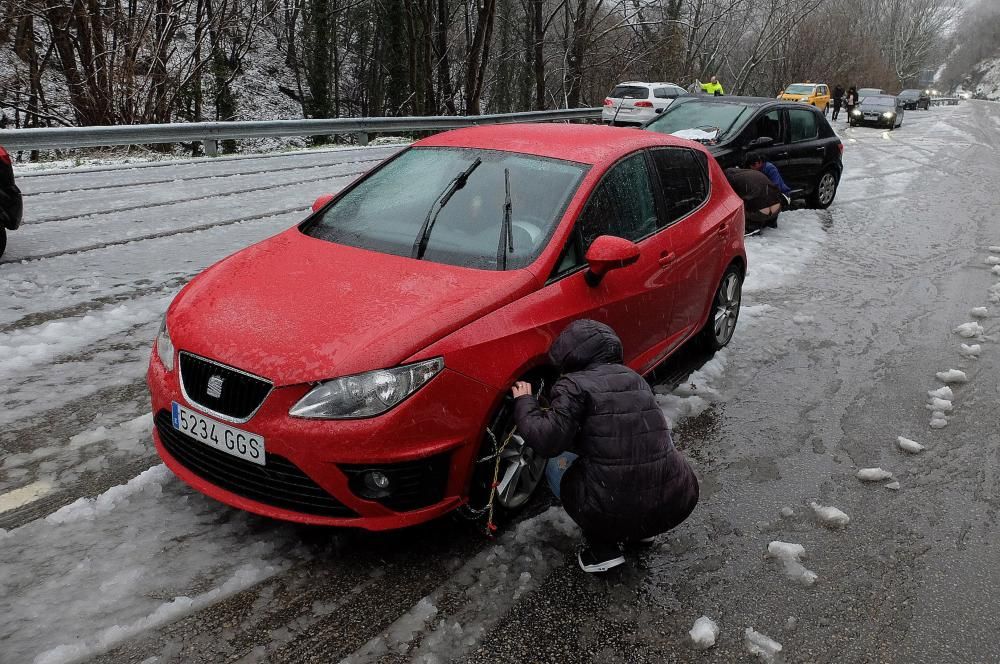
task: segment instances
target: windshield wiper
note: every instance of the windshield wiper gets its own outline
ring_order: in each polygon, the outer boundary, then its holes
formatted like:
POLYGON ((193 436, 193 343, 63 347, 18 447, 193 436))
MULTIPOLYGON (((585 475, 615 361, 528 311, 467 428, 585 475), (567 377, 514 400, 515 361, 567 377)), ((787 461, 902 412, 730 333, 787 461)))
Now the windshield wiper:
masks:
POLYGON ((497 255, 497 260, 500 265, 502 270, 506 270, 508 253, 512 253, 514 250, 512 231, 512 208, 509 175, 509 169, 505 168, 504 171, 505 195, 505 202, 503 208, 503 219, 497 255))
POLYGON ((483 161, 478 156, 466 169, 454 177, 432 204, 422 225, 412 249, 411 256, 417 259, 422 259, 427 247, 430 235, 438 216, 454 194, 459 190, 464 187, 470 175, 483 161))

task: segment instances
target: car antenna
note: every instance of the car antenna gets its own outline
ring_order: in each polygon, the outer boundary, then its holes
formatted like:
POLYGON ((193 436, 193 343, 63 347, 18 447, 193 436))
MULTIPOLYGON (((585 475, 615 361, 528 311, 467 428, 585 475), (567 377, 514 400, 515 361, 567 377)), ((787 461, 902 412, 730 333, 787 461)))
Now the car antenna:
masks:
POLYGON ((438 216, 454 194, 465 185, 469 176, 483 161, 478 156, 468 167, 453 178, 434 202, 429 210, 421 227, 412 249, 411 256, 417 259, 422 259, 428 245, 430 234, 438 216))
POLYGON ((514 247, 512 233, 512 208, 510 188, 509 168, 504 168, 505 200, 503 208, 503 220, 499 242, 497 259, 503 270, 507 269, 507 258, 508 252, 513 253, 514 247))

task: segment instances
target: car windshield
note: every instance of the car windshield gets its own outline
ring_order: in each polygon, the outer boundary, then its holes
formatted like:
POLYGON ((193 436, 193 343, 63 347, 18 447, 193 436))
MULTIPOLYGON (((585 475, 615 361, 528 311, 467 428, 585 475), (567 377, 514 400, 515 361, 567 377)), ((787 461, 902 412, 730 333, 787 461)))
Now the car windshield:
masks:
POLYGON ((807 94, 813 94, 816 86, 804 84, 794 84, 789 86, 785 90, 785 94, 796 94, 800 95, 807 94))
POLYGON ((336 243, 401 256, 412 256, 426 222, 432 218, 423 259, 439 263, 490 270, 522 268, 531 263, 543 250, 588 167, 581 164, 499 151, 453 148, 412 148, 392 160, 345 193, 302 230, 308 235, 336 243), (510 222, 513 251, 508 251, 505 262, 500 242, 506 198, 505 170, 509 171, 510 222), (462 172, 470 172, 465 183, 447 200, 442 196, 462 172), (443 204, 435 219, 432 212, 443 204))
MULTIPOLYGON (((745 104, 694 100, 681 103, 676 102, 654 121, 647 125, 647 129, 665 134, 672 134, 688 130, 699 130, 704 133, 695 140, 719 140, 728 133, 740 127, 751 115, 749 108, 745 104)), ((686 136, 694 136, 689 132, 686 136)))
POLYGON ((620 99, 624 98, 639 99, 646 99, 649 95, 649 89, 645 87, 639 86, 620 85, 615 87, 609 96, 612 98, 620 99))
POLYGON ((871 96, 863 99, 863 105, 867 106, 888 107, 895 107, 895 98, 890 96, 871 96))

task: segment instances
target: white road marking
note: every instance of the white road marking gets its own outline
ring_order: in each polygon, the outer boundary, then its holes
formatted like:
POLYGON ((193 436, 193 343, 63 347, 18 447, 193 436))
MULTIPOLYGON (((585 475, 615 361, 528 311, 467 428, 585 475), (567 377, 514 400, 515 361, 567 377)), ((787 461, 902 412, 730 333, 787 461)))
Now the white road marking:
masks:
POLYGON ((23 506, 36 500, 49 493, 53 487, 51 483, 41 480, 9 492, 0 496, 0 514, 23 506))

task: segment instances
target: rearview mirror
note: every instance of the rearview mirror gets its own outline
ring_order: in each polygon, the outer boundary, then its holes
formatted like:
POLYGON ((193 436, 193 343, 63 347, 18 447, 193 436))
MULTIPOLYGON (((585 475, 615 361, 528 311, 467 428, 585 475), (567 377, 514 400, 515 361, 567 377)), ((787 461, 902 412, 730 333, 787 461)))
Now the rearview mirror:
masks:
POLYGON ((313 213, 318 212, 330 202, 334 198, 334 194, 322 194, 316 199, 312 205, 312 209, 313 213))
POLYGON ((590 267, 585 277, 589 286, 597 286, 609 271, 634 264, 639 259, 640 249, 636 244, 623 238, 604 235, 595 239, 584 257, 590 267))

